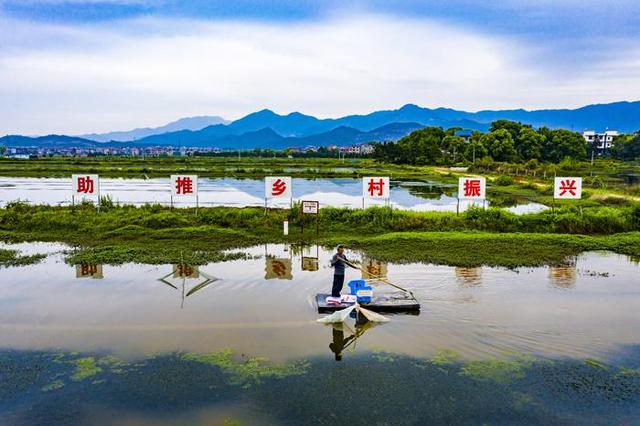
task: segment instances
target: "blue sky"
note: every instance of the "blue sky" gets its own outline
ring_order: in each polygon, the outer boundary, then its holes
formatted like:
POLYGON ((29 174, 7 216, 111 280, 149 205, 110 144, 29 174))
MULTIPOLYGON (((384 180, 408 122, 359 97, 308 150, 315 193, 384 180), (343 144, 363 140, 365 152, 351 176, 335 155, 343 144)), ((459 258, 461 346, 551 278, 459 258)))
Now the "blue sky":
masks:
POLYGON ((448 1, 280 1, 72 0, 0 0, 0 128, 0 134, 82 133, 158 125, 182 116, 212 114, 232 119, 265 107, 284 113, 296 110, 324 117, 398 107, 409 102, 431 107, 444 106, 462 109, 575 107, 590 103, 640 99, 640 1, 513 0, 493 1, 452 0, 448 1))

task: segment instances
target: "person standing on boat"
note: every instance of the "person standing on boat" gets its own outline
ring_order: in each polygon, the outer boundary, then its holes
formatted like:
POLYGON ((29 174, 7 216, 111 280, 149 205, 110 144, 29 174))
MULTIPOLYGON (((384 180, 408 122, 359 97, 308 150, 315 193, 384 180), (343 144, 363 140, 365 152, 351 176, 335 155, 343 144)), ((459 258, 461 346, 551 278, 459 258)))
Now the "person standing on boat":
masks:
POLYGON ((333 281, 331 297, 340 297, 342 289, 344 284, 345 274, 345 266, 351 266, 348 260, 344 254, 344 246, 340 244, 337 248, 337 253, 333 255, 331 261, 331 265, 334 269, 334 274, 333 281))

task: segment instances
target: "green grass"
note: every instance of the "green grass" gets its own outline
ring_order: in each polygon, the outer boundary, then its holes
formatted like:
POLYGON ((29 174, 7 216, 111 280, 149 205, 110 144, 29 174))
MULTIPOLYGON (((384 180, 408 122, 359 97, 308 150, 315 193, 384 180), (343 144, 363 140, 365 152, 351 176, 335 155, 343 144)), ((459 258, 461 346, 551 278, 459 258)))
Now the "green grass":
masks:
POLYGON ((204 177, 260 178, 272 174, 285 174, 295 177, 357 177, 366 175, 383 173, 393 177, 415 177, 438 176, 431 167, 417 167, 381 164, 370 159, 352 158, 343 161, 336 158, 301 158, 243 157, 239 159, 235 157, 197 157, 112 157, 74 158, 43 158, 24 160, 0 158, 0 176, 29 177, 69 177, 73 174, 94 173, 109 177, 145 178, 150 177, 167 177, 171 174, 182 173, 194 173, 204 177))
MULTIPOLYGON (((0 241, 56 241, 66 243, 76 248, 66 259, 71 263, 96 263, 117 264, 132 262, 155 264, 168 263, 182 263, 197 264, 241 258, 245 255, 236 249, 267 243, 317 244, 332 245, 344 242, 382 260, 406 262, 416 261, 465 266, 488 265, 514 266, 564 263, 572 256, 587 250, 609 250, 640 258, 640 206, 606 207, 590 209, 561 208, 557 210, 519 216, 497 209, 482 210, 474 209, 459 215, 454 213, 397 211, 386 208, 373 208, 362 210, 326 208, 321 211, 319 236, 308 225, 306 234, 301 234, 299 209, 266 211, 259 208, 228 208, 222 207, 202 209, 171 209, 158 206, 132 207, 112 207, 98 212, 90 206, 60 207, 13 204, 5 209, 0 209, 0 241), (290 220, 290 236, 282 236, 283 220, 290 220)), ((15 262, 16 253, 5 253, 8 262, 15 262)))
POLYGON ((511 267, 567 264, 575 256, 585 251, 606 250, 628 255, 640 259, 640 232, 604 236, 592 236, 561 234, 503 233, 471 232, 409 232, 407 233, 391 233, 378 236, 330 241, 335 244, 339 241, 347 244, 351 247, 361 249, 371 257, 382 260, 400 263, 418 262, 469 267, 485 265, 511 267))
POLYGON ((38 263, 46 257, 46 255, 39 254, 26 256, 20 256, 17 250, 12 250, 0 249, 0 267, 19 266, 34 264, 38 263))

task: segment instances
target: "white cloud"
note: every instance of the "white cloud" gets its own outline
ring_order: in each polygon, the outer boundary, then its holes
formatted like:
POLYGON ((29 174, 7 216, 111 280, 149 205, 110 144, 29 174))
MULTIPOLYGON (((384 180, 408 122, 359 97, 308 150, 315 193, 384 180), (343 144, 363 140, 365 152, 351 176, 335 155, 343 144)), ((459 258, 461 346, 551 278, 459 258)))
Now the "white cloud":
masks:
POLYGON ((407 102, 428 106, 443 106, 470 109, 529 107, 570 107, 588 103, 627 99, 640 93, 640 65, 635 54, 630 60, 611 53, 607 62, 596 62, 588 69, 555 69, 549 49, 518 41, 482 34, 429 20, 364 15, 296 23, 262 23, 242 21, 211 22, 146 19, 89 26, 37 25, 7 20, 13 30, 12 43, 0 45, 0 133, 86 133, 161 124, 181 116, 209 114, 235 118, 266 106, 280 112, 299 111, 324 117, 398 107, 407 102))

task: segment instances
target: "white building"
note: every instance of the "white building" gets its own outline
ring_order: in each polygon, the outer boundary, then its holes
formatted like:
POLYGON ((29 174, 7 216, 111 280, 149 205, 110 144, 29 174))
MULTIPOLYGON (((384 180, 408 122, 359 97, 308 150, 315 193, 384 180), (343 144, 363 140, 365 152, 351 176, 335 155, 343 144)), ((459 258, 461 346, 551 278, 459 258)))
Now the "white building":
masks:
POLYGON ((374 149, 373 145, 365 144, 360 145, 356 145, 340 147, 339 149, 342 154, 359 154, 368 155, 373 153, 374 149))
POLYGON ((595 152, 599 155, 603 154, 611 148, 614 138, 619 135, 619 132, 615 130, 607 130, 603 133, 598 133, 593 130, 587 130, 583 132, 583 136, 586 142, 591 144, 595 147, 595 152))

